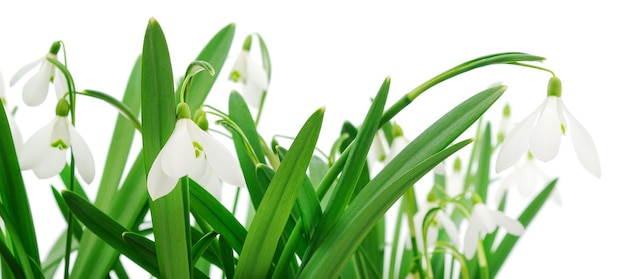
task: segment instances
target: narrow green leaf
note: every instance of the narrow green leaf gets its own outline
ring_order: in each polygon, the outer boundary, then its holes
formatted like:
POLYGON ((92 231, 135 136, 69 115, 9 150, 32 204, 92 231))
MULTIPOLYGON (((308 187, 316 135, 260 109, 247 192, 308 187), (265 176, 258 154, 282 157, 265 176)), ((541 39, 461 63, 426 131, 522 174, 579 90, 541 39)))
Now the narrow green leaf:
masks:
POLYGON ((82 92, 77 92, 78 94, 87 96, 95 98, 103 101, 108 103, 118 110, 121 115, 125 117, 129 121, 130 121, 136 130, 140 132, 142 131, 141 123, 135 114, 130 108, 120 101, 105 93, 94 90, 85 90, 82 92))
POLYGON ((0 104, 0 131, 4 131, 0 135, 0 199, 4 205, 8 216, 14 223, 16 232, 10 237, 15 238, 20 238, 24 246, 25 251, 29 257, 33 258, 35 262, 39 265, 40 259, 37 241, 28 197, 25 188, 14 145, 13 140, 4 106, 0 104))
MULTIPOLYGON (((142 56, 141 108, 142 112, 144 160, 147 174, 161 149, 165 145, 173 130, 176 121, 173 74, 166 40, 162 30, 156 19, 151 18, 147 27, 145 35, 142 56)), ((184 190, 185 186, 180 181, 171 193, 150 203, 154 233, 160 272, 164 278, 188 278, 191 274, 189 261, 190 257, 190 238, 187 229, 189 225, 189 217, 184 190)))
POLYGON ((479 138, 478 143, 480 144, 478 158, 478 164, 476 173, 476 177, 475 190, 482 200, 486 202, 487 201, 488 189, 490 180, 491 156, 492 147, 491 140, 491 128, 490 123, 487 123, 481 137, 479 138))
POLYGON ((220 202, 203 188, 192 180, 191 179, 189 188, 190 196, 191 212, 195 218, 203 220, 209 224, 215 231, 226 239, 235 250, 237 253, 241 253, 247 233, 246 229, 239 222, 220 202))
POLYGON ((319 109, 307 121, 296 137, 284 159, 271 182, 250 226, 249 232, 243 247, 234 278, 252 278, 267 277, 276 248, 284 227, 296 200, 299 191, 306 173, 307 168, 310 161, 320 132, 324 109, 319 109))
POLYGON ((312 242, 316 245, 324 238, 347 207, 352 197, 362 172, 367 161, 366 159, 375 135, 377 132, 386 101, 389 90, 390 83, 390 79, 388 76, 381 86, 353 142, 345 166, 333 192, 327 207, 324 211, 323 215, 315 232, 312 242))
MULTIPOLYGON (((67 222, 68 213, 69 209, 67 207, 63 198, 59 192, 53 187, 51 187, 53 194, 54 197, 61 212, 62 216, 64 216, 67 222)), ((79 224, 77 225, 72 226, 72 233, 74 238, 79 241, 82 237, 83 233, 82 226, 75 218, 74 216, 70 216, 73 220, 74 224, 79 224)))
POLYGON ((128 245, 123 237, 124 233, 129 231, 90 203, 86 200, 75 193, 70 191, 64 190, 62 195, 67 205, 77 218, 90 230, 101 238, 111 246, 143 268, 154 276, 159 277, 159 268, 154 254, 144 253, 144 251, 128 245))
POLYGON ((3 262, 3 272, 5 271, 4 267, 8 267, 7 271, 10 271, 12 276, 17 279, 26 278, 25 274, 22 270, 22 268, 11 252, 9 247, 5 243, 3 238, 0 238, 0 257, 3 262))
POLYGON ((252 204, 255 209, 258 207, 265 192, 265 188, 257 181, 256 170, 256 162, 264 164, 266 163, 261 142, 262 140, 256 129, 255 123, 243 97, 238 93, 234 91, 230 93, 229 102, 229 116, 239 127, 245 135, 245 140, 237 133, 232 133, 235 148, 244 176, 252 204), (244 141, 247 141, 252 148, 255 158, 250 158, 249 153, 244 141))
MULTIPOLYGON (((515 246, 520 237, 509 234, 507 234, 500 243, 494 252, 488 254, 489 272, 490 275, 495 277, 515 246)), ((518 220, 526 229, 539 211, 545 204, 557 183, 558 179, 554 179, 541 191, 518 217, 518 220)))
POLYGON ((385 181, 383 185, 369 184, 363 191, 367 191, 356 197, 353 203, 335 225, 321 244, 316 252, 303 267, 299 276, 303 278, 336 278, 366 236, 378 221, 395 201, 400 198, 407 189, 446 158, 471 142, 471 140, 466 140, 447 148, 424 160, 405 173, 391 181, 385 181), (375 192, 370 195, 370 191, 375 192))
POLYGON ((317 278, 330 278, 335 277, 362 240, 380 217, 406 190, 411 185, 424 174, 414 167, 419 165, 425 168, 432 159, 424 160, 438 154, 437 158, 446 157, 440 152, 476 121, 502 94, 506 88, 505 86, 495 86, 471 97, 453 109, 433 124, 410 143, 373 178, 353 201, 341 219, 342 223, 338 222, 329 234, 309 259, 305 258, 301 274, 317 278), (407 184, 399 186, 399 181, 405 180, 410 172, 415 176, 407 184), (362 209, 364 212, 355 212, 362 209))
POLYGON ((10 218, 9 213, 5 209, 4 203, 0 203, 0 218, 4 223, 6 230, 7 239, 6 237, 5 239, 10 241, 11 248, 14 254, 14 258, 19 265, 20 269, 24 274, 25 278, 34 278, 34 269, 37 269, 38 264, 31 261, 28 256, 21 239, 18 235, 18 230, 13 222, 14 220, 10 218))
POLYGON ((234 278, 235 263, 234 261, 233 252, 232 248, 228 242, 224 237, 220 236, 219 241, 220 252, 223 269, 224 274, 227 279, 231 279, 234 278))
POLYGON ((206 234, 196 242, 194 244, 192 248, 192 264, 195 265, 200 258, 201 258, 203 254, 211 244, 211 242, 215 240, 217 233, 215 232, 211 232, 206 234))
MULTIPOLYGON (((136 250, 138 254, 150 255, 150 261, 156 262, 155 254, 156 252, 156 248, 155 243, 151 240, 139 234, 131 232, 125 232, 121 235, 126 242, 129 247, 136 250)), ((193 276, 194 279, 204 279, 209 278, 197 269, 196 268, 193 276)))

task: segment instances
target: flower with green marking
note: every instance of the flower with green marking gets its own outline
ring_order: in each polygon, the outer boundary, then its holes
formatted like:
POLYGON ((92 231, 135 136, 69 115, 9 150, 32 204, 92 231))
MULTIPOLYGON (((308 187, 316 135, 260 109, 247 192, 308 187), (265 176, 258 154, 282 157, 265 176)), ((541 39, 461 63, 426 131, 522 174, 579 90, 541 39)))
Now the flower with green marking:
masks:
POLYGON ((57 59, 57 55, 60 48, 60 42, 55 42, 50 49, 49 53, 43 57, 26 65, 16 72, 10 81, 10 86, 15 85, 23 76, 34 68, 39 64, 39 69, 36 74, 29 79, 24 85, 23 90, 23 99, 25 103, 30 106, 36 106, 41 104, 47 96, 50 82, 54 82, 57 99, 61 99, 65 93, 69 91, 66 79, 62 72, 48 60, 48 58, 57 59))
POLYGON ((230 74, 229 79, 236 83, 242 83, 242 94, 251 107, 256 108, 260 107, 264 92, 268 90, 269 83, 267 71, 260 65, 251 59, 249 49, 243 49, 237 59, 230 74))
POLYGON ((49 178, 61 172, 67 161, 67 150, 72 147, 73 154, 78 172, 84 181, 88 184, 93 181, 95 174, 95 166, 92 154, 86 143, 78 133, 68 119, 69 105, 65 99, 61 99, 57 104, 56 111, 56 117, 47 125, 37 132, 28 140, 24 144, 19 155, 20 166, 24 170, 32 169, 37 177, 41 179, 49 178))
POLYGON ((184 103, 179 103, 177 110, 177 120, 174 130, 154 161, 148 173, 147 184, 149 194, 153 201, 168 194, 174 189, 180 177, 188 176, 199 184, 206 188, 209 188, 215 176, 228 184, 239 186, 245 185, 243 175, 236 159, 223 145, 209 134, 201 129, 190 117, 189 107, 184 103))
POLYGON ((504 228, 510 235, 520 236, 524 231, 524 227, 518 220, 514 219, 499 211, 490 209, 483 203, 476 203, 474 205, 464 239, 464 246, 463 253, 467 259, 472 259, 476 252, 480 235, 480 233, 487 234, 494 232, 497 226, 504 228))
POLYGON ((571 114, 565 106, 561 98, 561 81, 556 77, 552 77, 549 82, 548 89, 548 96, 545 100, 533 113, 512 129, 504 141, 496 161, 496 171, 500 172, 514 165, 528 149, 539 160, 546 162, 555 158, 559 150, 561 135, 569 131, 576 154, 583 167, 599 178, 601 173, 599 157, 594 143, 589 133, 571 114))

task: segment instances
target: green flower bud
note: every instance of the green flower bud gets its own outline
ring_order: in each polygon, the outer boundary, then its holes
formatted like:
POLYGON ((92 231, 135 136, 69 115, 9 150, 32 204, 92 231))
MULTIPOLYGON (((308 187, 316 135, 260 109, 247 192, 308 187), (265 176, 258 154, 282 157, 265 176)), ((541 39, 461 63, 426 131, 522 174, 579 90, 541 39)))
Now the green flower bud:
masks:
POLYGON ((189 106, 185 103, 181 102, 182 103, 179 103, 176 109, 176 113, 177 119, 180 119, 191 118, 191 115, 189 106))
POLYGON ((434 188, 430 190, 427 196, 427 201, 430 202, 436 202, 437 200, 437 198, 434 188))
POLYGON ((392 137, 394 138, 399 137, 404 135, 403 130, 397 123, 393 123, 392 128, 392 137))
POLYGON ((55 55, 57 55, 60 49, 61 45, 61 41, 55 41, 50 48, 49 53, 55 55))
POLYGON ((193 120, 199 127, 200 128, 205 131, 208 131, 209 124, 205 112, 200 109, 198 109, 194 114, 193 120))
POLYGON ((69 102, 64 98, 63 98, 59 100, 56 107, 56 115, 62 117, 66 117, 69 115, 70 107, 69 102))
POLYGON ((556 77, 552 77, 549 81, 548 88, 548 96, 552 96, 561 97, 562 89, 562 85, 560 79, 556 77))
POLYGON ((245 51, 249 51, 251 47, 252 39, 252 35, 249 35, 245 38, 242 49, 245 51))
POLYGON ((511 113, 511 109, 509 104, 508 103, 506 104, 505 105, 503 109, 503 117, 510 117, 511 113))

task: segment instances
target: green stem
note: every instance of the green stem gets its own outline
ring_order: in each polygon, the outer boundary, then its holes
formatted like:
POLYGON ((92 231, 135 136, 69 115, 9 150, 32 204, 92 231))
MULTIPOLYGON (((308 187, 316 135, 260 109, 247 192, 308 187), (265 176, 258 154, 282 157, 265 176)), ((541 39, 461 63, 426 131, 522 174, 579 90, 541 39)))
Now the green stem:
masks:
POLYGON ((396 223, 395 225, 393 241, 390 254, 389 268, 388 273, 388 278, 397 278, 397 275, 395 273, 395 267, 397 254, 398 250, 401 226, 401 222, 403 214, 403 209, 405 206, 406 200, 402 199, 399 205, 398 212, 396 219, 396 223))

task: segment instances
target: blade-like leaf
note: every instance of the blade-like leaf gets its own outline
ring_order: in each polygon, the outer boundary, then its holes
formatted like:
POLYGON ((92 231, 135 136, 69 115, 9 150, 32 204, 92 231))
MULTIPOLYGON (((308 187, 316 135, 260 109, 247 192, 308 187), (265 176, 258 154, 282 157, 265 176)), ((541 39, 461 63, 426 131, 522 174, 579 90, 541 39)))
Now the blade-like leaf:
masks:
POLYGON ((235 273, 235 278, 262 278, 267 277, 278 242, 295 202, 306 173, 307 168, 312 156, 320 132, 324 109, 319 109, 306 122, 296 137, 270 184, 252 221, 235 273))
POLYGON ((332 278, 336 277, 363 239, 383 214, 406 190, 411 185, 425 173, 436 160, 442 161, 452 149, 442 153, 442 150, 475 122, 502 94, 506 88, 505 86, 495 86, 473 96, 453 109, 437 121, 410 143, 373 178, 353 201, 344 214, 318 248, 310 259, 305 259, 301 273, 304 277, 319 278, 332 278))
MULTIPOLYGON (((520 237, 509 234, 507 234, 500 243, 493 253, 488 254, 489 272, 490 276, 496 276, 498 272, 509 255, 511 251, 515 246, 520 237)), ((558 179, 555 179, 547 185, 533 200, 521 214, 518 218, 518 220, 526 229, 530 223, 548 199, 557 183, 558 179)))
POLYGON ((19 165, 4 105, 0 105, 0 138, 0 200, 3 204, 8 215, 7 218, 10 218, 14 224, 16 232, 11 237, 16 238, 20 238, 25 250, 26 254, 31 258, 39 265, 40 260, 38 246, 28 197, 26 192, 19 165))
MULTIPOLYGON (((147 27, 145 35, 142 56, 142 81, 141 94, 143 133, 143 145, 146 173, 148 173, 156 157, 172 133, 176 120, 173 75, 167 43, 162 29, 155 19, 151 18, 147 27)), ((190 257, 190 238, 187 229, 189 225, 189 216, 185 196, 183 192, 185 185, 179 182, 171 193, 150 203, 150 209, 151 213, 160 272, 164 278, 188 278, 191 274, 189 261, 190 257)))

